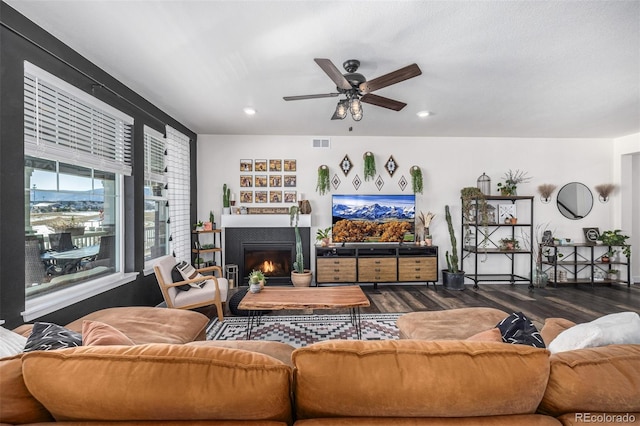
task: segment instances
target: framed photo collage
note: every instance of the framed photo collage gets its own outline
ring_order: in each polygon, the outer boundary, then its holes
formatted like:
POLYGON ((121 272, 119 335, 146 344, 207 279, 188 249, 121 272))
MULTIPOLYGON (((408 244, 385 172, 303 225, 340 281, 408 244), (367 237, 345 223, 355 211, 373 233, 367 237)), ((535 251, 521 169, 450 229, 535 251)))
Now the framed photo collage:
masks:
POLYGON ((297 203, 297 173, 297 161, 293 159, 240 159, 240 204, 261 203, 297 203))

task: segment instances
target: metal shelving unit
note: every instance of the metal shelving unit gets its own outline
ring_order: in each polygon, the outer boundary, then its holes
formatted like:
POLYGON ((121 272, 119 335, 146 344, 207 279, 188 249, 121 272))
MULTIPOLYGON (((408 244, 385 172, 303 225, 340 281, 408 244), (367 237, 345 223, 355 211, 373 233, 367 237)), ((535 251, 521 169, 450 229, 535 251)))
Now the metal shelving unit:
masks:
MULTIPOLYGON (((500 248, 499 240, 508 237, 513 238, 528 239, 529 246, 532 239, 534 211, 533 206, 533 196, 484 196, 488 204, 494 208, 500 204, 514 206, 517 214, 518 223, 500 223, 499 217, 490 218, 486 228, 481 222, 479 208, 475 208, 474 220, 465 224, 464 211, 461 218, 462 242, 461 270, 465 270, 465 277, 474 282, 474 288, 478 288, 478 282, 508 282, 512 284, 519 282, 525 282, 529 284, 529 288, 533 288, 531 274, 533 263, 533 254, 532 247, 524 247, 525 241, 521 241, 522 247, 518 249, 506 250, 500 248), (504 256, 508 258, 509 269, 505 271, 496 271, 492 269, 490 258, 495 256, 504 256), (516 259, 519 255, 525 257, 528 267, 526 273, 516 273, 516 259), (466 271, 464 267, 466 258, 469 265, 473 260, 473 271, 466 271), (488 256, 485 262, 479 262, 480 256, 488 256), (470 241, 466 241, 466 236, 474 237, 470 241)), ((479 205, 477 199, 475 205, 479 205)))

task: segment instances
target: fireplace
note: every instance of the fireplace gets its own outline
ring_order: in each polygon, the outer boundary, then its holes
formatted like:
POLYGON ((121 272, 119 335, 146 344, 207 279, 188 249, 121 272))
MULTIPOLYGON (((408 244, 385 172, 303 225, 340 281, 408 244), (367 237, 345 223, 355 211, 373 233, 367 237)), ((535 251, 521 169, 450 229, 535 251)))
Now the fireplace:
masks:
MULTIPOLYGON (((238 264, 238 272, 242 285, 248 285, 248 274, 253 270, 261 270, 267 278, 267 285, 292 285, 290 276, 295 258, 295 238, 294 227, 269 227, 263 228, 243 227, 241 228, 225 228, 225 264, 238 264)), ((299 227, 303 246, 305 262, 305 268, 309 269, 310 255, 310 227, 299 227)))

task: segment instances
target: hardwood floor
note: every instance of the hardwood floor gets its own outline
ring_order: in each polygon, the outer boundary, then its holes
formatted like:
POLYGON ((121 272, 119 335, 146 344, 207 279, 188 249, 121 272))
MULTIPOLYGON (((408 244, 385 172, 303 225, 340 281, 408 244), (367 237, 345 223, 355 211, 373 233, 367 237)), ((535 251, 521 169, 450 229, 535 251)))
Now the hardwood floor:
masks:
POLYGON ((417 285, 385 285, 380 284, 377 289, 370 285, 361 286, 371 301, 371 307, 362 309, 362 313, 408 312, 430 310, 442 310, 467 307, 493 307, 509 313, 519 311, 528 316, 537 327, 542 327, 545 318, 554 317, 562 317, 578 323, 590 321, 604 315, 617 312, 630 311, 640 312, 640 285, 636 284, 629 287, 625 285, 615 285, 611 286, 597 285, 593 288, 587 285, 568 285, 555 287, 537 288, 531 291, 526 284, 519 285, 487 284, 482 285, 475 291, 470 284, 464 291, 449 291, 438 285, 436 291, 433 286, 417 285))
MULTIPOLYGON (((640 283, 628 287, 624 285, 596 285, 593 289, 588 285, 567 285, 529 290, 527 284, 481 284, 476 291, 469 284, 464 291, 445 290, 440 284, 435 291, 433 285, 416 285, 380 284, 376 287, 366 284, 361 286, 372 306, 360 309, 362 313, 403 313, 408 312, 442 310, 469 307, 493 307, 509 313, 520 311, 530 318, 536 327, 541 328, 546 318, 553 317, 562 317, 578 323, 587 322, 607 314, 625 311, 640 312, 640 283)), ((283 310, 270 313, 270 315, 289 315, 312 314, 313 310, 283 310)), ((345 310, 316 310, 316 314, 346 314, 345 310)), ((202 308, 202 312, 211 318, 216 316, 215 307, 202 308)), ((225 316, 231 316, 227 305, 225 305, 225 316)), ((229 297, 237 290, 231 289, 229 297)))

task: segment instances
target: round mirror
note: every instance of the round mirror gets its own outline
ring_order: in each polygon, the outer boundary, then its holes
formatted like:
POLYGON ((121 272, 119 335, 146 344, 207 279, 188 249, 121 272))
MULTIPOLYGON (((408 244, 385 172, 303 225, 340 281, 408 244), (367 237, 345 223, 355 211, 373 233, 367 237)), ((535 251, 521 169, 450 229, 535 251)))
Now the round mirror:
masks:
POLYGON ((557 206, 562 215, 571 220, 578 220, 587 216, 592 209, 594 200, 592 193, 586 185, 578 182, 573 182, 563 186, 558 193, 557 198, 557 206))

